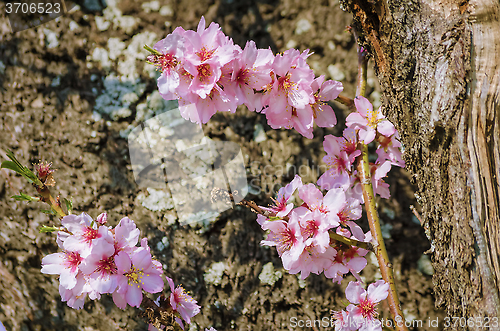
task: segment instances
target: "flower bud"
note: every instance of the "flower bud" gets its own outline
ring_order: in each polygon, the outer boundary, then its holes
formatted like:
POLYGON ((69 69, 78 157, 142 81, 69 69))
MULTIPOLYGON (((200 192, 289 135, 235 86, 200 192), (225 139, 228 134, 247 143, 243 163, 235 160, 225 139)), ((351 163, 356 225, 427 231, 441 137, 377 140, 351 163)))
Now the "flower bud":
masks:
POLYGON ((96 218, 96 222, 102 225, 104 225, 107 221, 107 213, 105 212, 103 213, 102 213, 96 218))
POLYGON ((51 170, 52 163, 46 162, 39 162, 39 163, 35 165, 35 169, 37 176, 41 182, 48 186, 53 186, 55 185, 55 181, 52 174, 55 170, 51 170))

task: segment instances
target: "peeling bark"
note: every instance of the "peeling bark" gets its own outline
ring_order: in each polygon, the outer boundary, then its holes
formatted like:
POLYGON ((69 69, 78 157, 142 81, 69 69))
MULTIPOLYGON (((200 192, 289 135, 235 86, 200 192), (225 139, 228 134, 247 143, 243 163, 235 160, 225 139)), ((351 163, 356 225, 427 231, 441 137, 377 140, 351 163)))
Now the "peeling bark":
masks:
MULTIPOLYGON (((418 188, 417 199, 421 206, 433 251, 434 279, 437 306, 446 308, 448 316, 469 318, 500 317, 499 283, 500 279, 500 55, 500 2, 493 0, 462 1, 458 0, 384 1, 346 0, 342 5, 353 14, 358 30, 362 31, 374 60, 383 94, 384 113, 397 127, 405 148, 407 166, 418 188)), ((462 324, 448 329, 464 329, 462 324)), ((470 326, 471 330, 483 328, 470 326)))

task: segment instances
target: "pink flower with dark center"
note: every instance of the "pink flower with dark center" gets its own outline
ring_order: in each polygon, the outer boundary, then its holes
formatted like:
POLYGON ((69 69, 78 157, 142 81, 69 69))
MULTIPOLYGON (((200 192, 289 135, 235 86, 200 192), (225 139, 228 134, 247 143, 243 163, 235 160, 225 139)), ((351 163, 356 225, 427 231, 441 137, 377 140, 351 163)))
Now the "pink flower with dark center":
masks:
POLYGON ((334 110, 325 102, 336 99, 343 89, 342 83, 332 80, 324 81, 324 75, 319 76, 312 83, 311 87, 313 91, 315 102, 310 105, 310 106, 313 111, 313 116, 316 124, 320 127, 332 127, 336 125, 337 121, 334 110))
POLYGON ((346 205, 341 211, 337 213, 341 225, 345 227, 349 227, 351 231, 356 238, 364 238, 364 234, 362 230, 353 220, 356 220, 362 217, 362 211, 361 202, 357 199, 349 198, 346 205))
POLYGON ((178 32, 170 34, 165 38, 161 40, 154 45, 154 49, 158 51, 161 54, 153 54, 148 56, 147 60, 157 66, 157 67, 162 73, 158 80, 158 89, 163 98, 169 100, 176 99, 176 95, 180 84, 180 75, 179 77, 180 61, 184 54, 185 49, 184 45, 185 41, 180 30, 175 30, 178 32))
POLYGON ((312 91, 311 86, 314 79, 314 73, 304 60, 308 55, 308 50, 300 54, 298 50, 290 49, 276 56, 272 66, 275 78, 269 87, 266 88, 266 92, 263 97, 263 104, 269 106, 266 109, 266 117, 270 126, 275 129, 283 127, 288 128, 294 127, 299 132, 309 138, 312 138, 312 130, 314 119, 312 109, 308 105, 315 102, 312 91))
POLYGON ((272 82, 271 74, 271 66, 274 59, 274 55, 270 49, 257 49, 254 41, 249 41, 242 52, 230 63, 222 68, 223 73, 220 80, 225 92, 236 99, 239 104, 245 104, 250 111, 259 111, 263 108, 260 100, 261 96, 254 91, 260 91, 272 82))
POLYGON ((278 253, 282 260, 284 268, 288 270, 291 266, 297 260, 304 249, 305 245, 301 232, 300 226, 296 218, 290 216, 290 221, 286 222, 282 220, 271 221, 266 223, 261 227, 265 230, 270 230, 266 240, 261 241, 261 245, 276 246, 278 253))
POLYGON ((307 208, 312 211, 317 211, 324 214, 329 224, 329 228, 337 227, 340 223, 337 214, 339 211, 343 209, 346 203, 345 194, 342 189, 330 189, 324 197, 320 190, 313 184, 308 184, 299 188, 299 197, 307 204, 307 208))
POLYGON ((88 294, 93 301, 98 294, 113 293, 117 286, 117 280, 118 270, 114 258, 115 251, 114 244, 104 240, 97 240, 92 246, 91 254, 87 256, 80 266, 80 270, 86 275, 88 275, 88 282, 90 286, 95 292, 88 294))
MULTIPOLYGON (((188 91, 198 95, 203 99, 208 96, 221 76, 221 68, 232 60, 238 52, 238 48, 234 46, 232 40, 225 36, 220 29, 219 25, 212 22, 209 27, 205 30, 205 20, 202 16, 196 32, 189 30, 184 32, 184 37, 187 43, 188 50, 185 55, 182 64, 184 68, 193 78, 189 86, 188 91)), ((180 93, 181 96, 187 93, 180 93)))
MULTIPOLYGON (((327 278, 331 278, 333 282, 340 283, 344 275, 350 271, 359 281, 360 279, 358 274, 367 264, 366 258, 363 257, 370 251, 353 246, 347 246, 344 244, 337 243, 334 247, 337 253, 330 266, 325 269, 324 273, 327 278)), ((361 237, 351 236, 350 231, 344 228, 338 227, 336 233, 345 237, 354 239, 365 242, 371 241, 371 236, 369 232, 365 235, 359 226, 355 225, 360 229, 355 231, 356 234, 361 234, 361 237)))
POLYGON ((90 216, 85 213, 78 215, 69 215, 64 217, 61 221, 62 225, 73 235, 62 235, 57 238, 62 242, 62 246, 64 250, 72 252, 75 251, 79 253, 85 259, 90 253, 93 243, 97 240, 106 240, 112 242, 113 239, 107 227, 103 226, 97 227, 97 225, 90 216))
POLYGON ((395 134, 389 137, 384 136, 380 136, 378 139, 379 145, 376 151, 378 155, 378 159, 377 159, 376 163, 382 163, 387 160, 391 162, 391 164, 402 167, 405 167, 405 162, 402 157, 401 144, 397 139, 399 138, 399 134, 396 132, 395 134))
POLYGON ((301 177, 299 175, 295 175, 294 179, 290 183, 285 186, 280 188, 277 194, 276 199, 273 199, 274 203, 274 206, 266 207, 261 207, 262 209, 270 211, 276 214, 276 217, 284 217, 288 215, 293 208, 293 204, 287 202, 292 196, 296 189, 300 188, 303 185, 301 177))
MULTIPOLYGON (((191 296, 187 294, 182 286, 175 287, 172 278, 166 277, 170 287, 171 291, 170 300, 170 304, 173 310, 179 313, 183 320, 188 324, 190 324, 191 318, 200 312, 200 307, 197 303, 191 296)), ((178 320, 178 322, 183 329, 184 329, 182 321, 178 320)))
POLYGON ((357 327, 361 330, 366 331, 373 331, 382 330, 380 322, 377 318, 378 314, 376 307, 379 302, 387 298, 389 288, 389 284, 382 280, 376 282, 369 285, 367 291, 363 288, 360 282, 350 282, 347 287, 345 293, 346 293, 346 297, 352 304, 350 307, 350 314, 353 320, 357 323, 357 327))
POLYGON ((357 96, 354 101, 356 108, 358 112, 349 114, 346 120, 346 125, 354 129, 357 129, 359 138, 364 144, 368 144, 374 140, 377 132, 387 137, 389 137, 397 131, 392 124, 384 116, 380 110, 373 110, 372 104, 365 98, 361 96, 357 96))
POLYGON ((346 141, 331 135, 326 135, 324 141, 323 146, 327 154, 323 159, 329 169, 318 179, 317 183, 323 190, 330 190, 336 188, 340 188, 347 190, 350 185, 350 173, 352 170, 352 163, 354 159, 348 155, 344 147, 341 143, 346 141))
POLYGON ((71 289, 75 286, 77 282, 76 278, 79 271, 79 266, 83 259, 78 252, 59 252, 61 253, 56 253, 45 256, 42 260, 42 267, 41 272, 48 274, 55 274, 60 275, 60 285, 67 289, 71 289))
POLYGON ((341 146, 341 150, 347 153, 350 164, 354 164, 356 157, 361 156, 361 151, 358 147, 358 141, 355 129, 350 128, 346 128, 343 132, 343 137, 335 137, 337 141, 341 146))
POLYGON ((305 242, 305 246, 314 246, 319 253, 324 253, 329 246, 330 240, 328 230, 333 227, 326 214, 323 213, 318 210, 312 212, 305 207, 297 207, 291 214, 291 222, 298 222, 300 226, 302 238, 305 242))

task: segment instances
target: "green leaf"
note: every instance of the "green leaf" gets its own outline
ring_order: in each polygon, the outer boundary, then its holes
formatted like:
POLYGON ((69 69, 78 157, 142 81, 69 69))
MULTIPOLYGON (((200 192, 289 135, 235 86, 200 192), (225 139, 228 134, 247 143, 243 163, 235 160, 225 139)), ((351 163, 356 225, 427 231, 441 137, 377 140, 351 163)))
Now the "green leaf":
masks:
POLYGON ((158 51, 152 48, 147 45, 144 45, 144 49, 148 51, 153 54, 157 55, 161 55, 162 54, 158 51))
POLYGON ((40 211, 46 214, 58 215, 57 214, 54 210, 53 210, 42 210, 40 211))
POLYGON ((18 201, 39 201, 40 199, 36 197, 33 197, 23 193, 20 193, 20 195, 15 195, 10 198, 12 198, 18 201))
POLYGON ((43 225, 40 228, 39 233, 51 233, 57 231, 61 230, 60 229, 56 227, 52 227, 43 225))
POLYGON ((68 201, 68 199, 65 198, 63 199, 66 205, 68 215, 71 214, 72 214, 73 206, 73 202, 71 197, 68 201))
POLYGON ((15 171, 17 173, 21 173, 22 171, 15 162, 11 161, 5 161, 1 163, 1 168, 6 168, 15 171))
POLYGON ((2 162, 1 167, 10 169, 21 175, 27 179, 30 183, 34 183, 38 186, 44 185, 31 170, 21 164, 15 157, 12 151, 8 150, 6 154, 12 160, 10 161, 6 161, 2 162))

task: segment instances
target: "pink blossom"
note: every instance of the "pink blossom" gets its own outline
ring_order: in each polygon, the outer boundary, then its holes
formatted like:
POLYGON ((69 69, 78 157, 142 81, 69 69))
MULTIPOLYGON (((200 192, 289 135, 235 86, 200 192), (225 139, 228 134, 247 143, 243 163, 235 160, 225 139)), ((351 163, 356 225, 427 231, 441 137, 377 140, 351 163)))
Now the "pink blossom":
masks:
POLYGON ((140 231, 132 220, 127 217, 125 217, 120 220, 119 224, 115 227, 114 232, 114 237, 115 255, 122 251, 129 253, 135 250, 135 246, 137 245, 140 233, 140 231))
POLYGON ((277 55, 273 63, 273 71, 276 76, 273 82, 267 89, 268 91, 263 97, 263 103, 269 107, 266 110, 266 117, 270 126, 275 129, 283 127, 288 128, 294 127, 298 132, 309 138, 312 138, 313 119, 314 120, 312 109, 306 106, 315 102, 312 91, 311 85, 314 79, 314 73, 304 60, 308 55, 307 50, 301 54, 298 50, 291 49, 277 55))
POLYGON ((83 259, 78 252, 68 252, 64 251, 66 252, 55 253, 45 256, 42 260, 42 267, 41 272, 47 274, 55 274, 60 275, 60 285, 67 289, 71 289, 75 286, 77 282, 76 278, 79 271, 79 265, 83 259))
POLYGON ((184 56, 182 63, 184 69, 193 77, 189 86, 188 91, 198 95, 203 99, 208 96, 221 76, 221 68, 232 60, 238 50, 230 39, 223 34, 218 24, 212 22, 209 27, 205 29, 205 20, 203 16, 200 21, 196 32, 189 30, 184 32, 184 36, 188 50, 184 56))
POLYGON ((364 238, 364 234, 362 230, 353 220, 356 220, 362 217, 362 212, 361 201, 357 199, 353 198, 348 198, 346 204, 342 210, 336 214, 337 215, 342 226, 348 226, 353 234, 357 238, 364 238))
POLYGON ((382 330, 380 321, 377 318, 378 314, 376 310, 376 307, 379 302, 387 298, 389 288, 389 284, 382 280, 376 282, 369 285, 367 291, 363 288, 360 282, 350 282, 347 287, 345 292, 346 294, 346 298, 352 303, 350 313, 354 321, 356 321, 360 330, 365 331, 371 331, 382 330))
POLYGON ((291 118, 288 125, 284 126, 285 128, 289 129, 293 128, 302 135, 307 138, 312 139, 313 137, 313 126, 314 120, 312 108, 309 106, 300 109, 292 107, 291 118))
POLYGON ((264 87, 272 82, 271 74, 271 66, 274 59, 274 55, 270 49, 257 49, 254 41, 248 41, 242 53, 231 62, 229 66, 224 66, 222 70, 223 74, 220 81, 222 83, 227 94, 233 96, 238 102, 238 104, 245 104, 249 110, 253 111, 262 109, 262 104, 260 100, 261 96, 253 91, 261 91, 264 87))
POLYGON ((291 274, 301 273, 301 279, 306 279, 311 272, 318 275, 331 265, 331 261, 336 254, 336 250, 329 246, 322 252, 318 249, 316 244, 311 241, 310 245, 306 246, 302 253, 299 257, 297 261, 293 263, 288 271, 291 274))
MULTIPOLYGON (((198 306, 196 301, 192 297, 187 294, 182 286, 175 287, 172 278, 166 277, 170 287, 171 291, 170 300, 170 304, 173 310, 179 313, 183 320, 188 324, 190 324, 191 318, 200 312, 200 306, 198 306)), ((182 321, 178 321, 181 326, 183 329, 182 321)))
POLYGON ((86 278, 82 273, 78 273, 75 286, 70 289, 66 288, 61 283, 59 286, 59 292, 61 296, 61 301, 66 302, 68 306, 74 309, 79 309, 83 308, 86 297, 89 291, 89 287, 86 278))
POLYGON ((390 198, 389 185, 383 181, 383 178, 386 177, 391 168, 391 161, 386 161, 381 164, 375 164, 375 170, 372 177, 372 182, 374 193, 379 195, 383 198, 390 198))
POLYGON ((265 223, 270 221, 270 219, 260 214, 258 214, 256 219, 259 225, 262 227, 265 223))
POLYGON ((271 221, 266 223, 261 227, 265 230, 270 230, 266 240, 261 241, 261 245, 276 246, 278 253, 282 260, 284 268, 288 270, 294 262, 298 259, 305 247, 304 239, 303 239, 300 226, 296 217, 291 217, 289 222, 281 220, 271 221))
POLYGON ((61 221, 62 225, 73 235, 63 235, 59 237, 62 243, 62 247, 67 251, 73 252, 76 251, 85 259, 90 253, 94 241, 101 238, 112 242, 113 239, 109 232, 108 228, 104 226, 97 228, 96 224, 89 215, 83 213, 78 216, 72 214, 64 217, 61 221))
POLYGON ((324 253, 329 245, 330 239, 328 231, 332 226, 326 215, 318 210, 312 212, 304 207, 297 207, 291 214, 291 221, 300 223, 301 234, 306 246, 310 246, 313 245, 320 253, 324 253))
POLYGON ((299 188, 299 197, 307 204, 307 208, 312 211, 317 211, 325 214, 329 223, 329 228, 336 227, 340 224, 337 214, 343 209, 346 203, 345 194, 342 189, 330 189, 324 197, 320 190, 313 184, 308 184, 299 188))
POLYGON ((317 184, 322 188, 320 189, 329 190, 335 188, 341 188, 345 190, 350 186, 350 174, 354 157, 347 155, 346 140, 332 135, 326 135, 323 143, 324 149, 328 154, 322 159, 327 165, 329 169, 318 179, 317 184))
POLYGON ((137 249, 130 256, 123 251, 117 254, 114 259, 118 270, 117 275, 118 288, 113 294, 113 299, 116 305, 122 309, 126 308, 127 303, 131 306, 139 307, 142 301, 142 290, 151 293, 156 293, 162 291, 163 287, 163 281, 160 275, 161 273, 152 262, 151 256, 149 251, 141 247, 137 249))
POLYGON ((343 137, 338 137, 340 138, 334 137, 337 139, 337 143, 341 146, 341 151, 345 151, 349 158, 350 164, 354 164, 356 157, 361 156, 361 151, 358 147, 358 141, 355 129, 350 128, 346 128, 343 132, 343 137))
POLYGON ((324 81, 324 74, 312 81, 311 87, 314 92, 314 97, 315 101, 310 106, 313 111, 313 116, 316 123, 319 127, 332 127, 336 125, 337 121, 334 110, 325 102, 336 99, 343 89, 342 83, 332 80, 324 81))
POLYGON ((358 112, 349 114, 346 120, 346 125, 354 129, 358 129, 359 138, 364 144, 368 144, 374 140, 377 131, 384 136, 389 137, 397 131, 392 124, 384 117, 380 109, 374 111, 371 103, 366 98, 359 96, 354 100, 357 111, 358 112))
POLYGON ((237 104, 237 100, 227 95, 227 94, 219 85, 215 85, 207 96, 203 98, 196 94, 189 93, 179 98, 179 108, 181 115, 184 119, 189 120, 194 123, 200 123, 204 124, 208 122, 211 117, 218 111, 226 111, 234 113, 236 110, 237 104))
POLYGON ((273 199, 274 203, 274 206, 266 207, 261 207, 264 209, 272 212, 276 214, 276 217, 284 217, 288 215, 293 208, 293 204, 287 202, 292 196, 296 189, 300 188, 303 185, 301 177, 299 175, 295 175, 294 179, 290 183, 285 186, 280 188, 277 194, 276 199, 273 199))
POLYGON ((159 92, 162 97, 168 100, 175 99, 180 82, 179 70, 180 68, 180 59, 182 59, 184 54, 185 48, 184 44, 185 42, 180 30, 177 30, 177 33, 170 34, 165 38, 156 43, 153 48, 161 54, 153 54, 148 57, 148 61, 156 65, 161 72, 161 76, 159 78, 157 83, 159 92))
POLYGON ((107 219, 108 217, 106 212, 102 213, 96 218, 96 223, 97 223, 101 225, 103 225, 107 223, 107 219))
MULTIPOLYGON (((368 264, 364 256, 370 251, 353 246, 347 246, 343 244, 338 244, 334 247, 337 253, 330 266, 325 269, 324 273, 327 278, 331 278, 333 282, 340 283, 344 275, 350 271, 358 280, 359 278, 358 273, 368 264)), ((355 231, 357 233, 361 232, 362 237, 350 236, 349 230, 338 227, 337 229, 337 233, 346 237, 366 242, 371 241, 371 235, 364 235, 362 231, 355 231)))
MULTIPOLYGON (((389 184, 385 183, 383 179, 391 169, 391 162, 387 160, 381 164, 370 164, 371 180, 374 193, 379 195, 380 197, 388 199, 390 197, 389 184)), ((353 191, 360 192, 362 191, 361 184, 357 177, 354 183, 353 191)), ((362 198, 364 202, 364 199, 361 195, 360 199, 362 198)))
POLYGON ((117 286, 117 277, 118 269, 114 260, 115 249, 113 244, 105 240, 100 240, 95 242, 92 246, 91 254, 87 256, 80 266, 80 270, 86 275, 88 275, 88 280, 90 287, 94 290, 89 295, 91 299, 95 299, 100 294, 114 292, 117 286))
POLYGON ((398 140, 400 135, 396 132, 395 134, 389 137, 382 136, 378 139, 379 145, 376 151, 378 155, 378 159, 377 159, 376 163, 382 163, 387 160, 391 162, 391 164, 402 167, 405 167, 405 162, 402 158, 401 144, 398 140))

